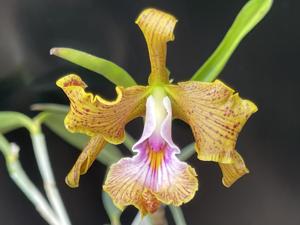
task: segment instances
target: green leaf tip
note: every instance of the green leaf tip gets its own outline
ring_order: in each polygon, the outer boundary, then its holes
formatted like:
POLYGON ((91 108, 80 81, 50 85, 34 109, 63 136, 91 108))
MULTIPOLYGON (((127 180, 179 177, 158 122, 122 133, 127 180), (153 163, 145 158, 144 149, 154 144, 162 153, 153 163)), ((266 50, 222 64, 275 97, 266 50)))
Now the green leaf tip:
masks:
POLYGON ((235 19, 232 25, 221 42, 217 48, 204 64, 198 69, 191 79, 192 80, 205 81, 210 82, 216 79, 228 61, 230 57, 241 41, 245 37, 264 17, 268 12, 272 6, 273 0, 249 0, 241 10, 235 19))
POLYGON ((119 66, 112 62, 108 60, 94 56, 90 54, 77 50, 69 48, 62 48, 58 47, 50 49, 50 55, 54 55, 69 61, 73 63, 95 72, 103 76, 115 84, 119 86, 128 87, 136 85, 136 83, 132 77, 130 76, 128 72, 119 66))

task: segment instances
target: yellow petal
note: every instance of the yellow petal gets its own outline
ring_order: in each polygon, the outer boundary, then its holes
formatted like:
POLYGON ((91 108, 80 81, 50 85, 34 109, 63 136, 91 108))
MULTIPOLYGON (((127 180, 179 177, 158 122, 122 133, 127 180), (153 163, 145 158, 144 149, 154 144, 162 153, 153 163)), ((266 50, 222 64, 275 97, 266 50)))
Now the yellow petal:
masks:
POLYGON ((136 21, 143 33, 145 37, 147 43, 151 65, 151 73, 149 77, 149 84, 162 83, 169 83, 168 72, 166 68, 167 42, 174 40, 174 36, 173 31, 175 27, 177 21, 175 17, 169 14, 153 8, 149 8, 144 10, 139 16, 136 21))
POLYGON ((76 162, 71 170, 65 180, 68 185, 69 186, 73 188, 79 186, 80 175, 82 175, 86 173, 90 167, 97 157, 100 152, 104 147, 107 142, 104 139, 101 135, 97 135, 93 137, 92 137, 87 145, 78 158, 76 162))
POLYGON ((79 76, 72 74, 64 77, 58 80, 57 84, 66 94, 70 100, 70 111, 65 119, 65 125, 68 130, 72 132, 77 132, 84 133, 90 136, 101 135, 107 141, 114 144, 122 143, 125 137, 124 129, 126 124, 134 118, 144 115, 145 107, 146 87, 142 86, 135 86, 127 88, 120 87, 116 87, 117 97, 115 101, 108 101, 96 95, 96 96, 90 93, 85 92, 86 85, 79 76))
POLYGON ((222 181, 224 185, 224 186, 229 187, 234 183, 241 177, 246 174, 250 172, 249 171, 246 166, 242 158, 239 154, 239 153, 235 151, 233 155, 233 161, 231 164, 227 164, 219 163, 223 176, 222 181))
POLYGON ((200 160, 221 162, 222 163, 231 163, 234 161, 235 147, 238 135, 245 123, 252 113, 257 111, 255 104, 250 101, 241 99, 237 93, 234 94, 234 90, 233 90, 218 80, 217 80, 212 83, 205 82, 191 81, 179 83, 178 85, 169 85, 166 89, 171 97, 174 112, 174 116, 185 121, 190 125, 194 135, 196 143, 195 147, 200 160))

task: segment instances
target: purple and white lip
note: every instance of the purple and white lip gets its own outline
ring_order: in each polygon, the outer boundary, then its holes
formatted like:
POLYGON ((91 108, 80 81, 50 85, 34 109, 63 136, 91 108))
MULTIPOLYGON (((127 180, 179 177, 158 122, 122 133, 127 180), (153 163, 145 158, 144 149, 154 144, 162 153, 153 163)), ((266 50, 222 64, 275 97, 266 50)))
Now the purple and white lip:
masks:
POLYGON ((112 166, 107 177, 104 188, 112 197, 116 205, 128 205, 132 204, 139 208, 143 208, 147 203, 150 209, 152 204, 156 205, 157 202, 162 202, 166 204, 170 204, 179 205, 190 200, 194 195, 198 187, 198 183, 194 169, 186 163, 179 160, 176 156, 181 150, 174 144, 171 133, 172 123, 172 109, 170 99, 166 96, 156 98, 152 95, 147 98, 146 107, 146 114, 144 124, 144 129, 141 138, 133 145, 132 150, 138 154, 130 158, 124 158, 112 166), (149 202, 149 194, 151 192, 151 201, 149 202), (125 196, 131 197, 124 200, 125 196))

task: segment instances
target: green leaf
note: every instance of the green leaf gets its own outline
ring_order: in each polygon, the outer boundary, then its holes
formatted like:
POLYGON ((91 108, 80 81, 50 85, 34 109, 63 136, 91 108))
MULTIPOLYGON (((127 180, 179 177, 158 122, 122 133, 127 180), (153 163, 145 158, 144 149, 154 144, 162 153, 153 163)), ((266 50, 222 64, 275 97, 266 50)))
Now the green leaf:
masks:
POLYGON ((191 80, 205 81, 209 82, 213 81, 217 77, 224 67, 232 54, 238 45, 245 36, 260 22, 270 9, 272 5, 273 1, 271 0, 250 0, 241 10, 230 28, 221 43, 209 58, 204 64, 193 76, 191 80))
POLYGON ((112 200, 108 194, 106 192, 102 191, 102 199, 104 206, 105 209, 110 219, 112 225, 121 225, 120 218, 120 217, 122 213, 114 204, 112 200))
POLYGON ((31 133, 34 133, 38 131, 38 128, 30 118, 23 114, 18 112, 8 111, 4 111, 0 112, 0 132, 2 133, 6 133, 19 128, 24 127, 28 129, 31 133))
POLYGON ((69 111, 69 107, 70 106, 61 104, 47 103, 39 103, 31 105, 31 110, 38 111, 44 111, 58 113, 67 113, 69 111))
POLYGON ((124 69, 117 65, 112 62, 105 59, 99 58, 90 54, 80 51, 69 48, 53 48, 49 51, 51 55, 55 55, 76 64, 102 75, 109 80, 115 84, 119 86, 128 87, 136 85, 136 83, 132 77, 124 69))

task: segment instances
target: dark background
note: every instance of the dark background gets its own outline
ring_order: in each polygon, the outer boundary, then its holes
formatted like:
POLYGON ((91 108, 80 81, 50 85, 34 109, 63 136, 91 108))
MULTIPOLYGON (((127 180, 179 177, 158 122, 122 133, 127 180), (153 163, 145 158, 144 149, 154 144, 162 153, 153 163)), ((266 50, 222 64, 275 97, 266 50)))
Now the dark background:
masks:
MULTIPOLYGON (((146 45, 142 34, 133 21, 144 7, 153 6, 170 12, 178 18, 179 22, 175 30, 176 40, 168 45, 168 66, 175 81, 187 80, 213 51, 222 38, 246 0, 195 0, 189 1, 171 0, 151 1, 81 0, 0 0, 0 110, 15 110, 33 116, 29 109, 30 104, 41 102, 68 103, 66 97, 55 85, 55 80, 66 73, 77 72, 89 85, 90 89, 101 95, 112 98, 115 94, 113 85, 100 76, 63 60, 49 55, 49 48, 56 46, 70 47, 88 52, 115 62, 127 70, 141 84, 146 84, 149 67, 146 45)), ((182 207, 189 225, 299 225, 300 221, 299 136, 299 87, 300 77, 299 72, 300 0, 275 0, 273 7, 269 14, 246 38, 233 55, 219 78, 240 92, 241 96, 253 100, 260 109, 249 121, 240 136, 237 147, 243 156, 251 172, 229 189, 222 186, 220 170, 216 164, 207 162, 200 162, 193 156, 188 162, 196 168, 200 182, 200 187, 194 199, 182 207)), ((64 178, 80 152, 64 142, 45 127, 50 155, 58 185, 74 225, 89 225, 109 223, 108 218, 103 208, 101 198, 101 186, 106 167, 96 162, 87 174, 82 178, 80 188, 73 190, 64 185, 64 178)), ((34 208, 10 179, 6 170, 4 158, 0 156, 0 224, 7 225, 29 224, 34 225, 46 224, 34 208)), ((34 159, 28 134, 25 129, 20 129, 7 135, 8 139, 21 146, 21 161, 31 179, 42 189, 42 182, 34 159)), ((173 134, 175 142, 182 147, 193 141, 190 129, 182 122, 175 122, 173 134)), ((139 120, 129 125, 129 130, 137 139, 142 129, 142 124, 139 120)), ((136 212, 131 206, 122 216, 123 225, 129 224, 136 212)))

